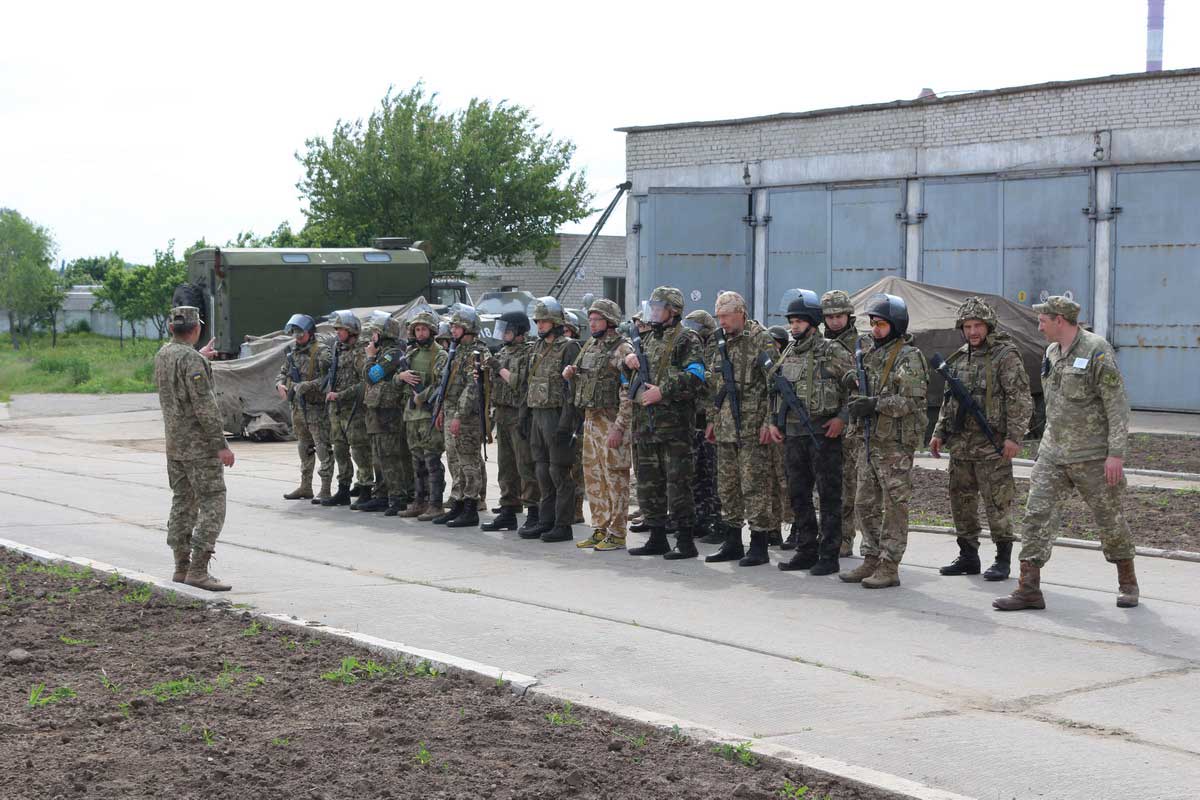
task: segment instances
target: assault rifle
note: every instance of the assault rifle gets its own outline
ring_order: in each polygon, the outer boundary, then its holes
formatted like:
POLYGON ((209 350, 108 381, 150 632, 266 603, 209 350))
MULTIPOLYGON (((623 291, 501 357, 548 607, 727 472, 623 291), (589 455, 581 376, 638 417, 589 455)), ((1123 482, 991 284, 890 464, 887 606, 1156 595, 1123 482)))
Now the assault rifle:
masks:
POLYGON ((741 408, 732 364, 728 354, 726 336, 724 330, 718 326, 716 332, 717 346, 721 356, 723 385, 715 400, 714 406, 719 411, 724 402, 728 398, 733 417, 738 444, 740 444, 741 436, 741 408))
POLYGON ((431 428, 436 427, 437 418, 441 412, 452 366, 457 350, 457 341, 451 341, 448 356, 440 382, 430 400, 430 410, 432 415, 431 428))
MULTIPOLYGON (((287 394, 287 398, 290 403, 294 401, 296 396, 296 385, 302 382, 302 377, 298 368, 295 362, 292 348, 289 348, 286 358, 289 369, 288 376, 292 384, 288 389, 287 394)), ((306 401, 302 393, 300 396, 300 404, 302 413, 307 413, 306 401)))
POLYGON ((486 383, 483 373, 482 353, 475 351, 474 358, 475 381, 478 394, 478 412, 480 419, 484 460, 487 456, 486 445, 491 439, 488 425, 486 387, 486 383))
POLYGON ((335 343, 333 347, 333 354, 330 368, 326 375, 322 385, 322 392, 327 393, 334 390, 339 365, 340 347, 335 343))
MULTIPOLYGON (((864 365, 864 354, 860 344, 855 350, 855 359, 858 390, 859 394, 864 397, 870 397, 869 380, 864 365)), ((870 417, 864 417, 863 421, 865 456, 868 463, 870 454, 871 422, 870 417)))
POLYGON ((955 417, 953 433, 960 433, 963 429, 967 412, 971 414, 990 443, 999 455, 1003 454, 1003 445, 997 442, 997 437, 987 421, 986 415, 964 384, 952 372, 940 353, 934 353, 930 363, 944 378, 951 392, 958 402, 958 409, 955 417))
MULTIPOLYGON (((650 384, 650 377, 648 360, 644 352, 641 335, 635 321, 630 328, 630 338, 639 362, 638 370, 630 384, 629 390, 631 399, 636 400, 638 394, 645 386, 650 384)), ((648 432, 654 434, 654 410, 652 406, 645 406, 648 417, 648 432)))
MULTIPOLYGON (((821 444, 811 423, 811 418, 803 402, 796 393, 793 385, 778 370, 773 376, 774 385, 784 402, 778 413, 776 425, 781 431, 785 429, 788 410, 793 411, 806 430, 814 445, 819 448, 821 444)), ((769 374, 775 364, 766 352, 760 354, 758 360, 759 366, 769 374)))

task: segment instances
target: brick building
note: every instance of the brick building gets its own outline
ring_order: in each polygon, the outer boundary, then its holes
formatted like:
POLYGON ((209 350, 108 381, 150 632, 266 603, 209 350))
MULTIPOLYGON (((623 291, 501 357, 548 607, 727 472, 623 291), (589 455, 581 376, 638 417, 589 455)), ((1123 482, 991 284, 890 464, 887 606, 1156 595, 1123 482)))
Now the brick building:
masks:
POLYGON ((717 292, 728 287, 745 293, 760 319, 780 320, 779 297, 789 287, 858 289, 886 275, 994 293, 1029 305, 1045 294, 1069 292, 1082 306, 1085 321, 1115 345, 1136 407, 1200 411, 1200 381, 1181 389, 1176 376, 1200 373, 1200 305, 1192 300, 1200 283, 1200 229, 1194 209, 1200 207, 1200 68, 1041 84, 957 95, 742 119, 625 127, 627 178, 634 184, 627 210, 628 300, 662 283, 678 284, 697 307, 710 308, 717 292))

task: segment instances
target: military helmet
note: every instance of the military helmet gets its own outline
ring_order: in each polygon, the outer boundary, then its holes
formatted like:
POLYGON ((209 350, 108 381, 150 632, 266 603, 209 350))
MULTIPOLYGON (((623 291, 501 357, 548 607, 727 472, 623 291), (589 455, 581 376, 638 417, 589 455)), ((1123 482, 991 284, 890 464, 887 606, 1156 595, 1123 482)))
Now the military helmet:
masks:
POLYGON ((661 302, 675 309, 677 313, 682 314, 684 307, 684 301, 682 292, 678 288, 666 286, 660 286, 651 293, 650 300, 652 303, 657 302, 661 302))
POLYGON ((503 341, 506 333, 511 330, 515 336, 526 335, 530 329, 529 317, 523 312, 511 311, 503 314, 496 320, 493 330, 493 338, 503 341))
POLYGON ((796 317, 806 320, 814 327, 820 325, 823 321, 823 309, 822 304, 815 292, 807 289, 795 289, 784 315, 789 321, 796 317))
POLYGON ((564 310, 564 325, 575 333, 577 339, 581 329, 581 321, 578 312, 570 309, 564 310))
POLYGON ((854 316, 855 311, 849 295, 845 290, 831 290, 824 293, 821 297, 820 303, 823 316, 829 316, 843 314, 854 316))
POLYGON ((431 332, 436 332, 439 325, 439 320, 433 312, 422 309, 408 318, 408 327, 411 328, 416 325, 421 324, 428 326, 431 332))
POLYGON ((956 328, 961 330, 966 320, 971 319, 976 319, 985 323, 990 333, 996 330, 998 322, 995 312, 981 297, 973 296, 965 299, 957 309, 956 318, 956 328))
POLYGON ((449 322, 443 320, 439 322, 435 338, 439 340, 449 340, 451 337, 449 322))
POLYGON ((588 315, 595 313, 601 315, 611 326, 619 326, 622 322, 622 316, 620 308, 613 300, 602 298, 593 301, 587 308, 588 315))
POLYGON ((902 336, 906 333, 909 322, 909 315, 905 301, 897 295, 882 293, 875 293, 866 302, 866 312, 868 316, 881 318, 890 323, 896 336, 902 336))
POLYGON ((768 332, 777 343, 781 349, 785 347, 791 338, 789 330, 781 325, 775 325, 768 328, 768 332))
POLYGON ((698 333, 702 338, 706 339, 716 331, 717 324, 714 318, 708 312, 701 309, 697 309, 688 314, 683 322, 684 326, 698 333))
POLYGON ((714 307, 714 312, 719 315, 729 313, 741 313, 748 316, 748 309, 744 297, 737 292, 727 290, 720 293, 716 299, 714 307))
POLYGON ((361 324, 359 319, 352 311, 346 310, 338 310, 331 313, 330 320, 335 330, 345 329, 352 335, 358 335, 361 331, 361 324))
POLYGON ((536 299, 533 304, 533 309, 530 315, 535 322, 545 320, 551 321, 556 325, 565 325, 565 314, 562 305, 556 298, 549 296, 544 296, 536 299))
POLYGON ((316 329, 316 322, 312 317, 306 314, 293 314, 288 320, 283 329, 286 334, 291 335, 297 335, 301 333, 314 333, 316 329))
POLYGON ((466 334, 478 334, 479 317, 475 308, 461 303, 456 303, 450 309, 450 325, 458 325, 464 328, 466 334))

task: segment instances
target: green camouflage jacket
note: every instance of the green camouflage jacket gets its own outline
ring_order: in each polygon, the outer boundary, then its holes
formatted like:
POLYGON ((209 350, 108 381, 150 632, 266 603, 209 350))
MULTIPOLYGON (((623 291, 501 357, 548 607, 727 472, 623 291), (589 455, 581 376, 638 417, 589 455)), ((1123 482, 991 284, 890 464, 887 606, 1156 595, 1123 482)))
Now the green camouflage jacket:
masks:
MULTIPOLYGON (((914 344, 910 333, 881 347, 874 347, 864 355, 864 367, 867 373, 871 395, 878 398, 875 412, 872 416, 871 448, 914 450, 923 443, 926 424, 926 401, 928 385, 928 367, 923 355, 914 344)), ((852 393, 857 394, 857 374, 852 370, 846 374, 845 383, 852 393)))
POLYGON ((468 344, 459 343, 454 361, 450 366, 450 374, 443 403, 445 423, 457 419, 464 422, 473 421, 478 424, 480 412, 479 383, 477 379, 477 369, 487 373, 484 367, 491 356, 487 346, 476 339, 468 344))
MULTIPOLYGON (((998 331, 989 335, 978 349, 973 350, 966 343, 947 359, 950 370, 964 385, 984 412, 989 424, 1001 445, 1006 438, 1020 444, 1028 428, 1034 406, 1028 376, 1024 368, 1019 351, 1005 332, 998 331)), ((962 415, 960 430, 957 426, 961 406, 947 385, 933 436, 945 442, 947 451, 954 457, 971 460, 1000 458, 973 416, 968 413, 962 415)))
POLYGON ((302 397, 307 406, 322 405, 326 402, 322 386, 332 361, 332 353, 327 343, 315 334, 308 344, 301 347, 292 342, 287 345, 277 378, 276 384, 282 384, 290 390, 294 388, 296 392, 292 402, 294 407, 299 408, 302 397), (300 376, 298 381, 293 380, 291 368, 293 362, 300 376))
POLYGON ((429 420, 432 416, 428 403, 432 395, 437 388, 448 358, 448 352, 431 338, 426 344, 413 344, 407 351, 410 369, 420 376, 421 382, 415 389, 400 381, 405 400, 403 416, 404 421, 429 420))
POLYGON ((1046 406, 1046 426, 1037 457, 1053 464, 1068 464, 1114 456, 1124 458, 1127 443, 1130 406, 1112 348, 1104 338, 1080 328, 1074 342, 1063 353, 1056 342, 1047 347, 1043 368, 1042 383, 1046 406))
MULTIPOLYGON (((741 442, 751 441, 757 444, 760 428, 769 422, 769 375, 759 358, 764 353, 774 362, 779 355, 775 340, 756 320, 748 320, 742 333, 726 337, 726 348, 732 369, 740 410, 740 426, 741 442)), ((738 443, 738 426, 735 422, 732 405, 726 385, 723 369, 724 360, 719 344, 719 332, 712 337, 718 341, 706 370, 714 380, 713 390, 715 402, 720 402, 720 406, 711 414, 708 421, 713 424, 716 438, 719 443, 738 443)))
MULTIPOLYGON (((825 338, 814 332, 800 340, 793 340, 780 357, 775 368, 792 384, 797 396, 805 405, 811 418, 823 422, 837 415, 845 422, 848 418, 847 408, 848 390, 842 382, 846 373, 854 369, 853 358, 839 342, 825 338)), ((788 413, 786 434, 790 436, 807 434, 805 428, 794 414, 788 413)), ((772 389, 772 416, 786 404, 781 395, 772 389)))
POLYGON ((693 431, 697 399, 705 382, 690 370, 688 365, 698 365, 693 369, 704 372, 703 349, 698 334, 676 321, 674 325, 653 328, 641 336, 643 346, 648 363, 649 383, 661 389, 662 401, 646 408, 633 397, 633 430, 638 441, 662 441, 676 439, 693 431), (651 415, 648 409, 653 409, 653 434, 649 430, 651 415))
POLYGON ((222 418, 214 392, 210 363, 190 345, 183 342, 171 341, 162 347, 155 356, 154 373, 165 429, 166 457, 170 460, 186 460, 215 457, 219 451, 227 447, 224 435, 222 418))

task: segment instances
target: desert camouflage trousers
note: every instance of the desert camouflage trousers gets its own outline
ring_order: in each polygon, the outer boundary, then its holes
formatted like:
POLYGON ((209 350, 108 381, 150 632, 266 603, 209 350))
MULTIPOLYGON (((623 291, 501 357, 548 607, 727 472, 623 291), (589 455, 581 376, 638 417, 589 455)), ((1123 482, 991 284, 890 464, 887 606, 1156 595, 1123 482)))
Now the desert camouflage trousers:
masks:
POLYGON ((395 429, 382 433, 370 433, 373 460, 380 477, 374 491, 376 496, 386 496, 390 499, 406 502, 412 499, 414 480, 411 454, 407 441, 406 432, 402 422, 397 422, 395 429))
POLYGON ((753 531, 771 531, 780 525, 773 496, 778 493, 779 485, 772 466, 770 446, 759 444, 756 431, 752 436, 743 436, 740 447, 732 443, 717 442, 717 476, 723 522, 739 529, 745 520, 753 531))
POLYGON ((1021 560, 1028 560, 1040 567, 1049 561, 1060 520, 1058 509, 1075 489, 1092 512, 1100 538, 1104 555, 1108 562, 1135 558, 1135 547, 1128 524, 1121 509, 1121 497, 1127 484, 1124 477, 1117 486, 1107 486, 1104 473, 1104 458, 1066 465, 1051 465, 1039 459, 1034 465, 1030 478, 1030 489, 1020 530, 1022 537, 1021 560))
POLYGON ((861 431, 851 434, 848 429, 841 437, 843 465, 841 526, 843 543, 849 548, 852 544, 855 536, 857 520, 856 515, 856 497, 860 462, 864 448, 864 444, 861 431))
POLYGON ((226 489, 223 473, 223 466, 216 456, 203 458, 167 461, 169 484, 173 493, 168 525, 167 543, 173 550, 212 551, 224 524, 226 513, 226 489))
POLYGON ((692 491, 694 465, 691 444, 682 434, 679 438, 668 440, 643 440, 637 442, 634 451, 636 458, 638 501, 645 523, 653 527, 665 527, 669 516, 674 527, 681 531, 693 528, 697 522, 692 491))
POLYGON ((877 556, 899 564, 906 549, 908 536, 908 513, 912 490, 913 451, 891 443, 880 447, 873 440, 869 460, 860 457, 855 507, 863 535, 862 556, 877 556))
POLYGON ((445 469, 442 459, 444 445, 443 434, 431 426, 431 420, 426 418, 408 421, 404 423, 412 459, 415 497, 424 501, 431 500, 438 503, 442 503, 445 487, 445 469))
POLYGON ((499 506, 517 509, 534 506, 539 503, 540 497, 534 464, 528 440, 520 433, 518 421, 519 410, 514 407, 496 406, 494 410, 494 435, 497 453, 498 469, 497 475, 500 488, 499 506))
POLYGON ((481 504, 484 500, 484 477, 485 471, 482 453, 482 433, 478 417, 470 417, 461 421, 459 436, 452 435, 446 429, 444 438, 447 461, 452 481, 450 499, 454 502, 472 498, 481 504))
POLYGON ((1012 529, 1012 508, 1015 491, 1012 462, 1000 458, 977 460, 966 460, 951 456, 949 467, 949 487, 952 515, 957 536, 967 540, 977 547, 982 529, 979 518, 979 502, 982 498, 992 542, 1011 542, 1014 537, 1012 529))
POLYGON ((330 443, 330 421, 325 405, 309 403, 305 412, 296 404, 292 409, 292 425, 300 458, 302 476, 307 479, 311 479, 316 461, 319 461, 318 475, 323 481, 332 479, 334 464, 330 443))
POLYGON ((704 439, 704 428, 693 431, 692 445, 695 468, 692 490, 698 525, 708 528, 720 522, 721 508, 717 487, 716 466, 716 446, 704 439))
POLYGON ((582 460, 586 494, 590 510, 592 528, 620 537, 627 536, 627 520, 630 494, 631 448, 627 440, 618 449, 607 446, 607 439, 616 419, 617 409, 588 408, 586 412, 583 433, 582 460))
POLYGON ((349 404, 342 406, 334 402, 328 404, 332 450, 336 462, 339 483, 350 483, 355 480, 361 486, 374 486, 374 463, 369 439, 366 428, 365 414, 360 406, 350 417, 354 406, 349 404))

